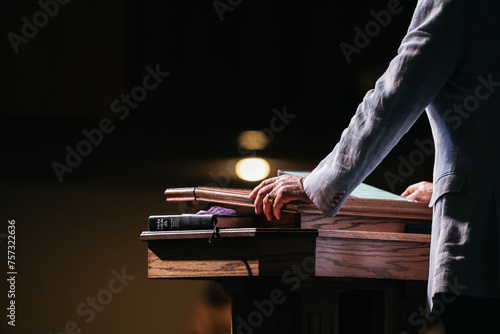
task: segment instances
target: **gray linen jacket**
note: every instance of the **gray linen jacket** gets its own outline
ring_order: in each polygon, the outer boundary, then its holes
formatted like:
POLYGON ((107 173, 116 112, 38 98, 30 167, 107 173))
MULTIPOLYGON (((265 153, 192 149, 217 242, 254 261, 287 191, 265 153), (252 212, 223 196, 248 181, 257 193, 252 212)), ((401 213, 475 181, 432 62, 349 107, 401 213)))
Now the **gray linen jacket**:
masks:
POLYGON ((419 0, 409 29, 388 69, 364 98, 334 149, 312 172, 304 181, 304 189, 310 198, 325 215, 334 216, 352 190, 365 179, 416 121, 425 108, 431 124, 436 151, 433 175, 434 191, 430 206, 434 206, 428 296, 432 311, 433 298, 442 297, 443 292, 482 297, 500 297, 499 273, 500 202, 500 0, 419 0))

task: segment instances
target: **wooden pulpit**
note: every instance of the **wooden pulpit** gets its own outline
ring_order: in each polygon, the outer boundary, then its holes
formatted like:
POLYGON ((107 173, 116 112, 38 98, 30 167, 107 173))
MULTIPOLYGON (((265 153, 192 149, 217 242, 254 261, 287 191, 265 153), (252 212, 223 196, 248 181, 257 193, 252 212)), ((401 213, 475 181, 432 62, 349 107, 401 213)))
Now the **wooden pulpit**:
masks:
POLYGON ((253 203, 248 196, 251 190, 241 190, 203 187, 167 189, 167 200, 182 203, 194 210, 211 204, 229 206, 243 215, 254 215, 254 227, 220 229, 217 236, 209 241, 215 231, 209 230, 144 231, 140 238, 148 243, 148 278, 176 279, 174 278, 215 279, 232 299, 232 333, 309 333, 314 334, 383 333, 388 334, 418 332, 412 321, 426 306, 426 282, 428 274, 430 234, 411 233, 425 230, 431 223, 431 210, 424 205, 394 198, 382 198, 379 191, 373 196, 354 192, 335 217, 326 217, 313 205, 302 203, 287 204, 283 218, 279 221, 266 222, 265 216, 253 214, 253 203))

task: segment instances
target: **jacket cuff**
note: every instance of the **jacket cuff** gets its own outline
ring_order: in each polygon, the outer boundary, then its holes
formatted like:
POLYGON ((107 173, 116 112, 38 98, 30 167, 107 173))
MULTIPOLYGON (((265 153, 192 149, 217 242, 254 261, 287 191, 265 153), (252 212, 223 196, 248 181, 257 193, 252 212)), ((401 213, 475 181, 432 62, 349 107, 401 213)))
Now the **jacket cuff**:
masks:
POLYGON ((304 179, 303 184, 304 190, 311 201, 322 211, 325 216, 335 216, 348 196, 348 191, 339 185, 332 185, 328 186, 328 181, 323 179, 320 173, 315 173, 313 172, 304 179))

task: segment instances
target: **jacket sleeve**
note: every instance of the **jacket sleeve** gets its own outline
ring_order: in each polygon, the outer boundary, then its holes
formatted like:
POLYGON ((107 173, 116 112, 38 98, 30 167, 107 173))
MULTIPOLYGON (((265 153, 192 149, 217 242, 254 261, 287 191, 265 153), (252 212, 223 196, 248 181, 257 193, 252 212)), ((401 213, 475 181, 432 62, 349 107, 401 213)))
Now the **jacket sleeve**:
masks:
POLYGON ((340 140, 331 153, 325 158, 320 163, 304 181, 304 188, 308 196, 325 215, 332 216, 336 214, 347 197, 375 168, 410 128, 426 108, 439 93, 455 70, 459 61, 463 20, 461 7, 461 0, 424 0, 418 2, 409 29, 398 50, 398 54, 391 62, 387 70, 376 83, 375 88, 368 92, 359 106, 349 125, 343 132, 340 140))

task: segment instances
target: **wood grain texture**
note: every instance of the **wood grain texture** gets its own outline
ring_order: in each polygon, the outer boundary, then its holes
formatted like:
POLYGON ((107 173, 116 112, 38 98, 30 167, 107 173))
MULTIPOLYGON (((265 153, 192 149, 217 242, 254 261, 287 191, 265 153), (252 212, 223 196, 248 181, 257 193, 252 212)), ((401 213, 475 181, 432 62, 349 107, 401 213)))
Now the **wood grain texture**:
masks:
POLYGON ((220 230, 221 237, 213 240, 212 245, 207 242, 212 232, 202 230, 198 231, 179 231, 145 232, 141 233, 141 240, 148 242, 148 274, 150 278, 174 278, 185 277, 199 278, 232 277, 270 275, 281 275, 293 265, 300 265, 306 258, 310 258, 314 264, 315 241, 317 236, 317 230, 296 229, 244 228, 220 230))
POLYGON ((343 233, 327 231, 331 233, 318 237, 316 244, 316 276, 367 278, 408 280, 427 280, 428 276, 430 238, 426 235, 402 235, 398 233, 388 233, 357 232, 357 236, 354 232, 343 233))
POLYGON ((393 241, 426 243, 430 243, 431 239, 431 235, 421 234, 402 233, 384 232, 360 231, 348 231, 326 230, 319 230, 318 233, 319 237, 328 238, 353 239, 368 240, 393 241))
POLYGON ((305 214, 301 214, 301 227, 310 229, 312 228, 330 230, 344 230, 367 231, 377 231, 394 232, 403 233, 404 229, 407 224, 412 224, 431 225, 431 220, 423 220, 391 218, 381 218, 367 217, 353 216, 338 214, 334 217, 326 217, 322 215, 305 214))
MULTIPOLYGON (((345 216, 389 218, 428 220, 432 219, 432 209, 422 203, 390 200, 358 198, 348 197, 340 209, 338 213, 345 216)), ((298 212, 305 214, 318 214, 322 215, 324 214, 311 204, 301 203, 298 206, 298 212)))
POLYGON ((218 277, 234 277, 259 275, 259 267, 256 240, 251 238, 227 238, 226 240, 215 240, 211 246, 206 239, 188 239, 174 240, 170 239, 164 240, 149 241, 148 258, 148 278, 195 278, 218 277))

